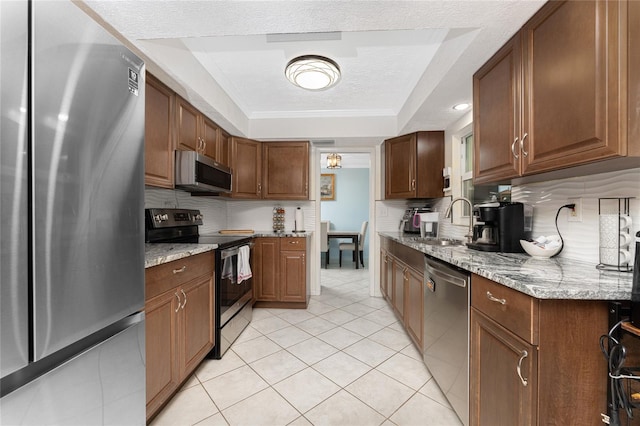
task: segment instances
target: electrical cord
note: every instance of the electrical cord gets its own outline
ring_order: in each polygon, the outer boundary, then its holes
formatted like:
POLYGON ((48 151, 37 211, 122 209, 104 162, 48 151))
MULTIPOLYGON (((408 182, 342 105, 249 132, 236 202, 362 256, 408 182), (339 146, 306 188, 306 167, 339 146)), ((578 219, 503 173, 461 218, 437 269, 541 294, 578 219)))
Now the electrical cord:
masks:
POLYGON ((608 364, 609 372, 611 401, 609 423, 610 426, 621 426, 620 419, 619 410, 623 409, 626 413, 628 419, 633 419, 633 408, 639 407, 630 400, 624 385, 625 385, 624 379, 640 380, 640 376, 636 376, 629 374, 622 374, 630 372, 623 367, 626 359, 626 348, 612 336, 615 329, 619 327, 622 321, 613 326, 607 335, 602 335, 599 340, 600 348, 608 364), (608 351, 605 346, 605 340, 610 348, 608 351))
POLYGON ((564 246, 564 242, 558 227, 558 219, 560 211, 564 208, 574 209, 575 208, 575 204, 573 202, 572 204, 568 204, 561 206, 558 210, 556 214, 555 221, 555 226, 561 241, 561 246, 559 251, 553 256, 552 257, 558 256, 562 251, 564 246))

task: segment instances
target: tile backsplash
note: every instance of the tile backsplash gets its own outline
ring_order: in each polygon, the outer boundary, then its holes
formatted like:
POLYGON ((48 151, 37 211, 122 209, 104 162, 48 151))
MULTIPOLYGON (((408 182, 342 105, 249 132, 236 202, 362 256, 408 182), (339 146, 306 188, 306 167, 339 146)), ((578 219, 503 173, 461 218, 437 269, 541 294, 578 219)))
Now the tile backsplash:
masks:
MULTIPOLYGON (((582 203, 582 222, 568 222, 569 209, 563 209, 558 216, 558 228, 565 242, 564 248, 559 256, 565 258, 579 260, 595 264, 599 263, 599 198, 630 197, 631 235, 640 231, 640 168, 586 176, 512 186, 512 200, 530 204, 534 207, 533 237, 554 235, 558 233, 555 226, 555 217, 559 208, 569 203, 569 198, 580 198, 582 203)), ((399 223, 407 204, 407 200, 385 200, 376 202, 376 208, 378 231, 394 232, 398 230, 399 223)), ((451 201, 450 197, 428 200, 431 207, 440 213, 439 236, 462 239, 468 230, 467 226, 453 225, 450 220, 444 218, 444 212, 451 201)), ((634 242, 629 247, 632 259, 635 252, 634 242)))
MULTIPOLYGON (((560 207, 569 203, 569 198, 582 198, 582 222, 568 222, 569 209, 564 209, 559 213, 558 228, 565 242, 564 248, 559 256, 566 258, 586 261, 592 263, 599 263, 599 199, 614 197, 631 197, 630 203, 631 229, 633 235, 640 230, 640 168, 551 181, 520 185, 512 187, 512 200, 534 205, 533 236, 558 234, 555 227, 555 216, 560 207)), ((634 250, 633 242, 629 247, 633 256, 634 250)))
POLYGON ((145 208, 177 208, 196 209, 200 210, 204 217, 203 224, 198 231, 202 234, 214 233, 222 229, 253 229, 257 231, 272 231, 273 206, 279 205, 285 208, 285 231, 291 231, 294 227, 295 211, 298 206, 303 210, 304 224, 305 231, 313 231, 315 226, 315 216, 314 203, 310 201, 288 201, 236 200, 192 196, 187 192, 176 190, 145 188, 145 208))

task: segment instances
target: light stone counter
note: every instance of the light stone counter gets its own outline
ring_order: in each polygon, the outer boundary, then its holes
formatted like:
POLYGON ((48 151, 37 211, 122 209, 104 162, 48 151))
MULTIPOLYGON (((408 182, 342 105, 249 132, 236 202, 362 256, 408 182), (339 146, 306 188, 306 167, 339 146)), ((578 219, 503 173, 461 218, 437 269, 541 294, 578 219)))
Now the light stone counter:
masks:
POLYGON ((203 244, 183 243, 179 244, 169 243, 147 243, 145 246, 145 268, 147 268, 159 265, 183 258, 194 255, 213 250, 217 248, 217 244, 203 244))
MULTIPOLYGON (((145 268, 152 267, 190 256, 213 250, 217 248, 217 244, 173 243, 147 243, 145 246, 145 268)), ((258 231, 253 234, 225 234, 229 236, 234 235, 245 237, 302 237, 309 238, 313 232, 297 233, 291 232, 275 233, 271 231, 258 231)))
POLYGON ((605 271, 597 270, 595 264, 559 258, 541 259, 533 258, 526 254, 482 252, 466 248, 466 246, 436 246, 419 243, 404 237, 399 233, 389 233, 381 232, 380 235, 424 253, 524 293, 540 299, 619 300, 631 300, 632 273, 605 271))

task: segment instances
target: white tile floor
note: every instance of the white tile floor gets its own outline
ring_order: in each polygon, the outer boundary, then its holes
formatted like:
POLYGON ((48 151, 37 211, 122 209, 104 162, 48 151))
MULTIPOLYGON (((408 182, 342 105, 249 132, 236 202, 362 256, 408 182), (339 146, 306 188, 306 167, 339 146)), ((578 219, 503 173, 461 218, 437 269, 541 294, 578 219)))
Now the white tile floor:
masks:
POLYGON ((419 354, 385 300, 368 296, 368 269, 356 270, 346 262, 341 270, 335 266, 322 270, 322 295, 312 297, 307 310, 257 309, 253 310, 253 320, 221 360, 205 360, 180 391, 154 420, 151 426, 172 425, 338 425, 342 426, 371 425, 461 425, 459 421, 424 365, 419 354))

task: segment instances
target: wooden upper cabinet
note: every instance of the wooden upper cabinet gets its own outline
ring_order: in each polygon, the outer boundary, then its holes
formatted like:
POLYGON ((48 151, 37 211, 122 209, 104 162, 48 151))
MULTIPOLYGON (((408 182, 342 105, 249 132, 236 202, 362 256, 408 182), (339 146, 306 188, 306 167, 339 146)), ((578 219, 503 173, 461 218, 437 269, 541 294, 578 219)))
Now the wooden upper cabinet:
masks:
POLYGON ((186 150, 199 151, 200 147, 200 139, 198 122, 200 115, 199 111, 186 101, 180 97, 176 95, 177 127, 177 132, 176 149, 186 150))
POLYGON ((628 12, 628 18, 627 22, 628 34, 628 45, 627 50, 628 54, 627 89, 628 98, 627 102, 628 130, 628 135, 627 139, 628 147, 628 155, 640 157, 640 107, 640 67, 640 34, 640 25, 636 25, 640 20, 640 2, 636 1, 627 2, 628 12))
POLYGON ((546 3, 505 46, 474 74, 474 122, 475 158, 474 183, 485 183, 505 181, 515 177, 556 170, 610 158, 638 154, 639 149, 627 146, 627 68, 627 46, 629 35, 626 31, 628 6, 625 2, 599 1, 555 1, 546 3))
POLYGON ((217 157, 217 161, 221 164, 230 167, 231 161, 230 159, 231 155, 231 137, 228 133, 221 129, 219 133, 219 137, 217 146, 218 150, 217 157))
POLYGON ((539 172, 626 154, 626 126, 620 119, 621 107, 626 98, 620 85, 620 79, 623 66, 620 50, 621 42, 619 30, 626 16, 626 7, 615 1, 570 1, 566 2, 549 2, 525 25, 522 32, 523 44, 523 93, 522 154, 524 174, 539 172))
POLYGON ((267 199, 298 200, 309 200, 309 142, 303 141, 301 142, 269 142, 263 143, 263 185, 262 198, 267 199))
POLYGON ((442 170, 444 166, 444 131, 427 131, 418 132, 389 139, 385 141, 385 199, 432 198, 443 196, 443 185, 442 170))
POLYGON ((237 137, 231 137, 231 165, 233 177, 233 185, 232 198, 247 199, 308 200, 309 162, 309 142, 263 142, 237 137))
POLYGON ((262 198, 262 147, 261 142, 238 137, 232 137, 231 142, 232 193, 232 198, 253 199, 258 199, 262 198))
POLYGON ((218 141, 221 130, 214 122, 205 116, 198 110, 181 97, 176 96, 176 110, 177 132, 176 149, 181 150, 188 150, 195 151, 212 159, 218 162, 218 141))
POLYGON ((385 141, 385 198, 411 198, 415 192, 416 176, 415 168, 416 160, 416 138, 415 134, 410 134, 390 139, 385 141))
POLYGON ((201 149, 203 154, 208 157, 213 159, 219 162, 218 157, 218 140, 220 131, 218 126, 212 121, 205 117, 202 117, 201 122, 201 137, 203 145, 201 149))
POLYGON ((507 180, 520 175, 520 166, 519 155, 516 151, 519 133, 520 66, 520 36, 518 33, 473 75, 473 85, 474 107, 473 111, 474 135, 474 183, 480 183, 507 180))
POLYGON ((174 92, 150 74, 146 73, 145 113, 145 185, 169 188, 174 188, 174 165, 175 159, 173 154, 174 92))

